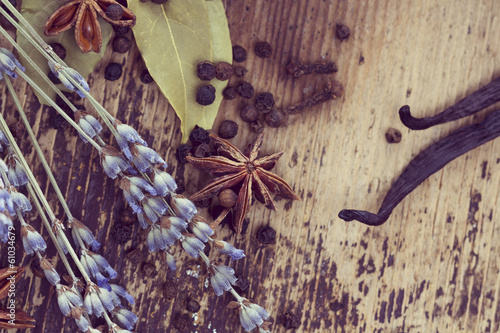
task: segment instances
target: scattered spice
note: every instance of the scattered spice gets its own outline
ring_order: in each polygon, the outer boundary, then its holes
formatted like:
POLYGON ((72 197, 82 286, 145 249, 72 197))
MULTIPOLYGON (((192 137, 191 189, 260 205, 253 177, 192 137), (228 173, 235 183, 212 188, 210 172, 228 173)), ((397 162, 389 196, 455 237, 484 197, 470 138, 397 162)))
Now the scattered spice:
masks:
POLYGON ((114 227, 112 234, 113 239, 119 244, 124 244, 130 240, 131 236, 132 229, 128 226, 124 224, 115 224, 114 227))
POLYGON ((337 24, 336 27, 336 35, 338 39, 342 41, 349 38, 350 34, 350 28, 347 26, 343 24, 337 24))
POLYGON ((145 68, 141 73, 140 77, 141 81, 145 84, 148 84, 154 81, 154 80, 150 74, 147 68, 145 68))
POLYGON ((272 227, 268 226, 263 226, 258 230, 257 234, 257 238, 261 244, 274 244, 276 241, 276 232, 272 227))
POLYGON ((197 313, 200 309, 201 307, 199 303, 197 301, 190 298, 189 298, 186 304, 186 310, 193 313, 197 313))
POLYGON ((406 105, 400 108, 399 112, 400 118, 404 125, 411 129, 420 130, 455 120, 472 115, 487 107, 500 101, 500 76, 491 82, 470 94, 452 106, 446 109, 440 113, 434 116, 422 118, 414 118, 410 112, 410 107, 406 105))
POLYGON ((192 148, 190 145, 186 144, 182 144, 178 146, 176 150, 176 155, 177 159, 181 164, 185 164, 188 163, 186 159, 186 158, 190 153, 192 148))
POLYGON ((210 156, 210 149, 208 144, 204 143, 198 145, 193 147, 191 151, 193 156, 200 158, 206 157, 210 156))
POLYGON ((277 128, 284 124, 286 117, 282 110, 275 108, 271 110, 271 112, 266 113, 264 118, 268 126, 272 127, 273 128, 277 128))
POLYGON ((173 281, 169 280, 164 284, 163 291, 163 295, 167 300, 171 300, 175 298, 177 294, 177 287, 175 283, 173 281))
POLYGON ((113 25, 113 29, 114 29, 116 35, 118 36, 127 34, 130 30, 130 27, 127 26, 113 25))
POLYGON ((232 77, 234 73, 234 69, 232 65, 226 62, 219 62, 215 67, 215 77, 219 80, 224 81, 228 80, 232 77))
POLYGON ((153 276, 156 272, 156 267, 154 264, 150 263, 144 263, 142 267, 143 274, 147 277, 153 277, 153 276))
POLYGON ((233 87, 227 86, 223 91, 223 96, 225 99, 232 100, 235 98, 236 98, 237 92, 235 88, 233 87))
POLYGON ((402 138, 402 136, 401 132, 397 129, 393 128, 389 128, 385 134, 386 141, 391 144, 400 142, 402 138))
POLYGON ((114 39, 112 44, 113 50, 114 51, 118 53, 125 53, 129 51, 131 47, 132 44, 129 38, 125 36, 119 36, 114 39))
POLYGON ((257 108, 251 105, 244 105, 240 110, 240 116, 243 121, 248 122, 252 122, 258 119, 259 115, 257 108))
POLYGON ((64 46, 62 44, 58 43, 50 43, 49 46, 52 47, 54 53, 62 60, 64 60, 66 57, 66 50, 64 46))
POLYGON ((272 54, 272 48, 270 44, 266 42, 259 42, 255 44, 254 50, 256 55, 261 58, 270 58, 272 54))
POLYGON ((298 200, 299 198, 288 184, 281 178, 269 171, 273 168, 283 152, 276 153, 271 155, 259 158, 258 157, 263 140, 262 132, 253 143, 247 156, 229 142, 211 134, 211 136, 217 146, 218 153, 224 155, 219 157, 197 158, 189 156, 186 158, 191 165, 200 170, 208 172, 217 177, 213 180, 204 188, 191 196, 191 200, 196 201, 215 196, 223 190, 241 185, 235 205, 233 208, 235 216, 234 226, 237 233, 241 233, 243 224, 243 220, 249 209, 251 204, 252 193, 256 193, 256 198, 263 201, 267 209, 276 210, 271 193, 279 194, 283 198, 298 200))
POLYGON ((143 262, 145 258, 145 256, 140 250, 136 249, 134 249, 127 253, 126 256, 131 262, 134 266, 137 266, 143 262))
POLYGON ((113 81, 117 80, 121 77, 122 73, 122 66, 121 64, 112 62, 112 63, 107 64, 109 65, 105 68, 105 79, 111 81, 113 81))
POLYGON ((237 196, 237 195, 232 189, 228 188, 221 191, 218 196, 221 207, 222 206, 226 208, 230 208, 234 206, 236 204, 237 196))
POLYGON ((259 134, 263 132, 265 125, 264 127, 264 122, 260 119, 258 119, 250 123, 250 126, 253 132, 259 134))
POLYGON ((237 92, 244 98, 250 99, 251 98, 254 96, 254 92, 255 92, 253 87, 249 82, 243 81, 244 82, 240 82, 236 88, 237 92))
POLYGON ((269 112, 272 108, 274 106, 275 102, 273 94, 268 92, 263 92, 265 93, 260 93, 256 96, 255 103, 255 107, 259 110, 264 113, 269 112))
POLYGON ((204 106, 212 104, 215 100, 215 94, 216 90, 214 86, 210 85, 205 85, 198 88, 198 89, 196 93, 196 102, 201 105, 205 105, 204 106))
POLYGON ((236 136, 238 132, 238 124, 235 122, 231 120, 223 120, 219 126, 218 133, 219 136, 225 139, 230 139, 236 136))
POLYGON ((190 331, 193 325, 192 324, 192 320, 189 314, 182 314, 178 313, 178 314, 174 316, 173 322, 173 326, 178 330, 182 332, 186 332, 190 331))
POLYGON ((210 143, 210 138, 209 134, 204 128, 200 127, 196 124, 194 128, 191 132, 189 136, 189 139, 194 146, 199 145, 203 143, 207 144, 210 143))
POLYGON ((113 21, 121 19, 124 13, 124 10, 122 6, 118 4, 115 3, 110 5, 105 9, 105 13, 109 19, 113 20, 113 21))
POLYGON ((247 290, 248 291, 250 284, 248 278, 242 275, 236 275, 237 279, 237 280, 233 286, 237 293, 241 295, 242 294, 246 294, 247 290))
POLYGON ((333 62, 314 63, 310 64, 304 64, 298 61, 292 60, 286 67, 287 73, 295 78, 297 78, 303 75, 310 74, 328 74, 337 73, 338 69, 337 65, 333 62))
POLYGON ((232 49, 233 55, 233 60, 236 62, 242 62, 246 60, 247 58, 247 52, 243 47, 239 45, 235 45, 232 49))
POLYGON ((282 324, 286 330, 291 329, 295 329, 299 328, 301 324, 300 320, 301 319, 292 312, 291 311, 287 312, 279 317, 282 324))
POLYGON ((236 75, 238 77, 243 77, 247 73, 247 69, 241 66, 235 66, 234 69, 234 75, 236 75))
POLYGON ((416 156, 403 171, 399 177, 392 185, 385 197, 377 214, 358 210, 342 210, 339 214, 340 218, 347 221, 357 220, 368 225, 377 226, 386 222, 392 211, 402 200, 431 175, 459 156, 499 136, 500 136, 500 110, 491 113, 480 123, 463 127, 455 131, 448 136, 431 145, 416 156))
POLYGON ((329 100, 339 98, 343 93, 343 87, 341 83, 335 80, 328 84, 323 90, 323 91, 313 96, 308 98, 301 102, 295 105, 288 107, 284 110, 286 114, 295 114, 301 112, 307 108, 323 103, 329 100))
POLYGON ((214 65, 210 62, 205 61, 200 63, 197 66, 197 75, 199 79, 205 81, 209 81, 215 78, 216 73, 216 69, 214 65))

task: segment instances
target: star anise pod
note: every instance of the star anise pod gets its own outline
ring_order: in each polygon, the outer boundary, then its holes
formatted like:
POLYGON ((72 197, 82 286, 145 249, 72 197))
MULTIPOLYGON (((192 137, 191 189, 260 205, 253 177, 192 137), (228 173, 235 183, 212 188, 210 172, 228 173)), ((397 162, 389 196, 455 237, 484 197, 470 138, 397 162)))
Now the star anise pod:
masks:
POLYGON ((265 204, 266 209, 277 210, 270 193, 278 194, 284 198, 296 200, 300 199, 288 184, 281 178, 270 171, 284 152, 277 153, 257 159, 263 140, 263 133, 261 133, 249 148, 247 155, 227 141, 210 134, 216 145, 219 156, 214 156, 203 158, 198 158, 190 156, 186 158, 191 165, 200 170, 205 171, 216 177, 204 188, 191 196, 191 200, 198 201, 213 197, 223 190, 230 188, 239 188, 237 199, 233 208, 234 222, 237 233, 241 232, 243 220, 250 207, 253 192, 257 200, 265 204))
POLYGON ((86 53, 92 51, 99 53, 102 45, 102 37, 100 25, 98 21, 97 12, 108 22, 113 25, 122 26, 131 26, 135 25, 136 17, 129 9, 124 7, 114 0, 73 0, 56 10, 48 19, 44 25, 44 34, 48 36, 54 36, 69 29, 75 24, 75 39, 82 52, 86 53), (106 9, 112 4, 119 5, 123 10, 123 14, 121 18, 113 20, 106 13, 106 9))
MULTIPOLYGON (((7 303, 7 308, 0 308, 0 329, 12 329, 35 328, 35 320, 19 309, 10 309, 9 306, 15 303, 7 303)), ((25 268, 14 266, 0 269, 0 301, 8 297, 14 297, 16 290, 15 285, 20 278, 25 268)))

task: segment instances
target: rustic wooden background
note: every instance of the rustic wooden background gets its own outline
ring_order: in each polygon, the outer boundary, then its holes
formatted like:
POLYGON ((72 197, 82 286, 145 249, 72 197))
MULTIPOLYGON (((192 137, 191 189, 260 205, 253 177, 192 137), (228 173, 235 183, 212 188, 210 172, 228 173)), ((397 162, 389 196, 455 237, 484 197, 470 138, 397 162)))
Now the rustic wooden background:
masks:
MULTIPOLYGON (((355 222, 345 223, 336 216, 343 207, 376 211, 391 183, 416 153, 461 126, 480 120, 489 110, 474 117, 419 132, 410 132, 400 122, 396 110, 408 103, 416 115, 432 115, 500 75, 500 2, 495 0, 473 1, 424 1, 260 0, 240 1, 225 0, 233 43, 243 45, 249 52, 246 77, 259 92, 270 91, 277 97, 277 106, 285 106, 311 95, 334 77, 346 86, 343 98, 315 108, 306 113, 292 117, 286 127, 266 130, 263 154, 285 151, 274 171, 285 178, 301 196, 301 202, 278 201, 279 212, 270 212, 257 202, 250 211, 248 232, 237 237, 226 227, 218 233, 244 250, 248 257, 232 264, 238 274, 249 279, 251 285, 244 295, 266 308, 272 315, 272 332, 285 332, 282 315, 290 311, 297 319, 295 332, 498 332, 500 321, 500 225, 499 221, 500 143, 497 139, 457 159, 428 179, 396 208, 386 225, 370 228, 355 222), (307 76, 297 79, 288 78, 283 67, 293 58, 306 62, 337 61, 340 71, 332 76, 307 76), (278 236, 275 244, 263 245, 255 239, 259 227, 272 225, 278 236), (257 41, 269 41, 274 49, 273 57, 265 60, 255 57, 252 48, 257 41), (401 130, 404 139, 398 144, 388 144, 383 134, 391 127, 401 130), (335 37, 335 24, 344 23, 351 28, 351 38, 342 42, 335 37)), ((15 85, 29 111, 31 121, 74 214, 94 229, 103 245, 101 252, 119 272, 118 283, 125 286, 137 300, 132 309, 139 317, 138 332, 176 332, 173 321, 180 316, 189 316, 193 326, 186 331, 211 332, 242 332, 236 311, 225 308, 231 296, 216 297, 205 285, 207 274, 201 263, 177 251, 179 269, 171 273, 157 256, 148 254, 143 231, 135 224, 131 241, 119 246, 111 237, 114 224, 121 224, 124 202, 115 182, 103 176, 97 154, 67 127, 54 129, 54 112, 39 105, 29 88, 18 78, 15 85), (126 259, 126 252, 138 248, 158 270, 152 277, 146 277, 140 267, 126 259), (199 301, 202 309, 194 316, 184 308, 188 297, 199 301)), ((185 181, 187 195, 201 188, 209 178, 188 167, 180 167, 175 158, 175 150, 180 141, 179 121, 155 84, 144 85, 138 78, 144 66, 135 46, 125 56, 109 51, 90 78, 91 93, 122 120, 136 126, 145 139, 165 157, 175 177, 185 181), (104 68, 110 60, 124 64, 123 79, 113 82, 104 81, 104 68)), ((18 287, 17 303, 37 320, 37 327, 29 332, 74 332, 75 325, 60 314, 53 287, 27 270, 18 287)), ((223 101, 214 129, 225 118, 240 123, 240 133, 231 141, 241 148, 256 137, 237 116, 241 100, 223 101)), ((19 140, 59 216, 63 214, 24 133, 18 131, 19 140)), ((2 109, 10 124, 15 125, 17 115, 2 83, 2 109)), ((20 243, 18 263, 30 267, 31 257, 23 256, 20 243)), ((51 245, 46 253, 64 270, 51 245)), ((33 225, 41 223, 33 217, 33 225)))

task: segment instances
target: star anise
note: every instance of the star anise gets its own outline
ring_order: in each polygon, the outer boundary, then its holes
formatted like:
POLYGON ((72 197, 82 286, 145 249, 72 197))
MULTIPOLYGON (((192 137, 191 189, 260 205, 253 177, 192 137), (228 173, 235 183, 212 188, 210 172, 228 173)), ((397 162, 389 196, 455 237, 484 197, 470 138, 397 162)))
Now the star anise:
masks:
MULTIPOLYGON (((0 308, 0 329, 12 329, 35 328, 35 320, 30 317, 23 311, 19 309, 11 308, 16 303, 8 302, 7 304, 7 308, 0 308)), ((25 268, 14 266, 0 269, 0 301, 11 296, 13 301, 15 295, 16 289, 15 285, 20 278, 25 268)))
POLYGON ((129 9, 124 7, 114 0, 73 0, 59 8, 49 17, 44 26, 44 34, 48 36, 54 36, 69 29, 75 24, 75 39, 82 52, 86 53, 92 51, 99 53, 102 45, 102 38, 101 29, 98 21, 97 12, 108 22, 113 25, 122 26, 134 26, 136 19, 135 15, 129 9), (112 20, 106 13, 106 9, 112 4, 119 5, 123 10, 123 14, 121 18, 112 20))
POLYGON ((300 199, 288 184, 281 178, 270 171, 284 152, 277 153, 257 159, 263 139, 263 133, 261 133, 249 148, 247 155, 227 141, 210 134, 217 146, 217 150, 220 156, 214 156, 203 158, 198 158, 190 156, 186 158, 191 165, 200 170, 205 171, 216 177, 204 188, 191 196, 191 200, 196 201, 207 199, 216 195, 224 189, 233 188, 239 188, 237 199, 233 209, 234 220, 233 222, 238 233, 241 232, 243 220, 250 207, 253 192, 257 200, 265 204, 266 209, 276 210, 271 193, 278 194, 284 198, 296 200, 300 199))

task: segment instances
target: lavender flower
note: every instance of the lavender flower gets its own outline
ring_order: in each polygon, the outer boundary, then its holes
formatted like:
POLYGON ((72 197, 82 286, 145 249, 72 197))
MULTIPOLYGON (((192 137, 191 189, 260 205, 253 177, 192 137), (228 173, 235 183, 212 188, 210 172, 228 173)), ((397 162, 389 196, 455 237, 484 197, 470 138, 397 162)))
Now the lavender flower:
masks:
POLYGON ((192 219, 191 223, 189 224, 191 229, 192 233, 196 235, 201 241, 206 242, 208 241, 208 237, 212 236, 214 233, 214 231, 206 221, 205 219, 200 216, 194 216, 192 219))
POLYGON ((47 246, 44 240, 38 232, 34 228, 26 224, 21 227, 21 235, 24 248, 26 253, 32 254, 38 251, 45 251, 47 246))
POLYGON ((117 274, 117 273, 109 264, 105 258, 98 254, 90 251, 88 251, 88 254, 92 257, 99 267, 101 271, 105 271, 109 274, 110 278, 111 279, 112 279, 116 278, 117 274))
POLYGON ((159 170, 158 168, 153 168, 152 181, 156 190, 159 196, 165 197, 168 193, 177 191, 177 185, 173 177, 168 173, 164 171, 159 170))
POLYGON ((166 162, 152 149, 137 143, 136 143, 131 146, 130 150, 132 154, 132 163, 142 172, 147 172, 153 167, 157 164, 162 164, 164 168, 167 166, 166 162))
POLYGON ((269 313, 263 308, 256 304, 252 303, 246 299, 243 299, 243 301, 238 303, 240 306, 240 322, 244 329, 248 332, 252 331, 254 328, 259 327, 265 325, 264 319, 266 321, 269 317, 269 313))
POLYGON ((21 71, 25 71, 25 69, 16 58, 9 50, 0 47, 0 72, 4 73, 8 75, 13 79, 17 78, 17 74, 14 72, 17 68, 21 70, 21 71))
POLYGON ((143 146, 148 146, 147 144, 141 137, 135 129, 128 125, 121 123, 119 120, 115 119, 115 127, 119 135, 123 137, 127 142, 132 143, 138 143, 143 146))
POLYGON ((165 256, 165 260, 170 270, 175 271, 177 267, 176 266, 175 259, 172 254, 171 254, 169 250, 167 250, 167 249, 163 252, 165 256))
POLYGON ((8 158, 8 173, 7 171, 8 178, 12 186, 18 187, 22 186, 28 183, 28 178, 24 170, 24 169, 18 160, 15 156, 11 154, 8 158))
POLYGON ((100 152, 100 158, 101 164, 103 168, 106 173, 110 178, 115 179, 120 173, 128 170, 130 166, 128 162, 123 158, 122 154, 117 151, 114 147, 108 145, 102 148, 100 152))
POLYGON ((83 267, 88 275, 95 278, 97 281, 98 285, 106 285, 108 279, 104 277, 101 273, 101 270, 99 266, 93 258, 89 255, 89 251, 84 249, 81 250, 81 255, 80 260, 83 267))
POLYGON ((134 326, 138 319, 138 317, 132 312, 126 309, 122 308, 121 308, 114 311, 113 314, 116 319, 121 326, 124 327, 129 330, 132 330, 134 326))
POLYGON ((95 314, 97 317, 101 317, 105 310, 112 311, 117 304, 114 302, 112 294, 107 289, 99 288, 96 284, 91 283, 87 288, 84 301, 84 305, 89 315, 95 314))
MULTIPOLYGON (((13 207, 14 209, 19 211, 22 213, 27 212, 32 210, 32 207, 29 200, 28 199, 25 195, 19 192, 12 186, 10 186, 9 189, 10 195, 12 199, 13 207)), ((3 198, 1 194, 0 194, 0 210, 2 205, 2 200, 3 198)), ((13 209, 9 209, 9 207, 7 207, 12 214, 16 213, 13 209)), ((0 189, 0 193, 3 191, 1 190, 0 189)))
POLYGON ((170 246, 174 244, 176 240, 180 239, 182 235, 182 231, 186 230, 187 224, 183 219, 173 216, 169 217, 161 216, 160 221, 161 231, 167 245, 170 246))
POLYGON ((211 275, 211 284, 213 289, 217 296, 221 296, 224 291, 228 291, 237 280, 237 279, 234 275, 234 270, 228 266, 222 265, 216 265, 211 263, 209 267, 211 275))
POLYGON ((124 191, 125 198, 129 204, 136 213, 141 213, 142 210, 139 204, 145 197, 143 190, 147 191, 150 195, 154 196, 158 195, 156 189, 148 183, 145 179, 138 177, 123 177, 120 181, 119 187, 124 191))
POLYGON ((52 222, 52 227, 53 231, 56 236, 57 241, 63 252, 66 254, 68 253, 68 250, 66 246, 66 243, 63 236, 65 228, 63 224, 60 222, 61 221, 57 219, 52 222))
POLYGON ((80 86, 86 91, 90 91, 89 85, 86 81, 77 71, 72 68, 66 67, 56 63, 53 60, 48 62, 50 68, 52 72, 61 82, 68 90, 75 91, 81 98, 85 98, 85 94, 78 88, 76 88, 71 82, 68 77, 70 77, 76 81, 77 81, 80 86))
POLYGON ((0 212, 8 212, 12 215, 15 215, 16 213, 14 209, 14 205, 12 197, 8 190, 3 187, 0 187, 0 212))
POLYGON ((5 213, 1 213, 0 211, 0 240, 4 243, 8 241, 9 230, 10 231, 14 229, 12 221, 9 214, 7 212, 5 213))
POLYGON ((133 333, 133 332, 129 330, 123 329, 117 325, 115 324, 114 323, 109 331, 109 333, 133 333))
MULTIPOLYGON (((98 120, 88 112, 79 110, 74 113, 75 122, 77 122, 82 130, 90 137, 93 138, 97 135, 102 131, 102 127, 98 120)), ((79 134, 82 140, 87 144, 87 139, 79 134)))
POLYGON ((76 323, 78 327, 82 332, 86 332, 88 331, 90 327, 90 323, 88 321, 84 315, 83 317, 83 309, 78 307, 74 307, 76 308, 71 309, 69 315, 74 318, 76 323))
POLYGON ((183 196, 179 194, 172 194, 171 204, 178 216, 186 220, 186 221, 190 221, 197 212, 197 210, 193 202, 183 196))
POLYGON ((228 255, 233 259, 231 260, 238 260, 244 257, 245 257, 244 251, 240 249, 236 249, 234 246, 227 242, 220 240, 214 240, 213 245, 214 243, 214 247, 218 249, 221 253, 228 255))
POLYGON ((80 248, 80 243, 77 239, 80 238, 89 246, 95 251, 99 249, 101 244, 97 241, 90 229, 77 219, 73 218, 70 222, 70 224, 73 240, 76 246, 76 248, 80 248))
POLYGON ((126 299, 129 304, 134 305, 135 303, 134 298, 122 287, 118 285, 114 284, 110 284, 112 291, 117 295, 126 299))
POLYGON ((58 296, 57 297, 59 307, 64 316, 67 316, 73 308, 83 306, 83 303, 78 294, 73 290, 69 287, 57 283, 56 288, 58 296))
POLYGON ((44 272, 45 275, 48 281, 53 285, 57 285, 60 281, 60 277, 51 263, 46 259, 41 259, 40 262, 40 266, 44 272))
POLYGON ((150 228, 149 232, 147 236, 147 240, 148 248, 150 252, 155 252, 158 250, 163 250, 165 249, 167 245, 165 240, 162 234, 160 227, 158 223, 153 223, 153 224, 150 228))
POLYGON ((148 227, 152 225, 152 223, 144 213, 142 212, 143 213, 138 213, 137 215, 139 223, 142 229, 145 229, 150 228, 148 227))
POLYGON ((192 234, 184 234, 182 238, 181 239, 181 244, 183 248, 188 254, 189 255, 195 258, 199 258, 199 253, 201 250, 202 252, 205 247, 204 243, 202 242, 192 234))
MULTIPOLYGON (((3 145, 7 146, 6 147, 10 146, 10 144, 5 134, 1 131, 0 132, 0 152, 3 152, 3 145)), ((2 159, 3 166, 5 164, 2 159)), ((4 170, 7 171, 7 169, 4 170)))
POLYGON ((164 215, 168 211, 168 206, 165 202, 163 198, 150 196, 146 196, 141 202, 143 211, 152 223, 156 223, 160 217, 164 215))

